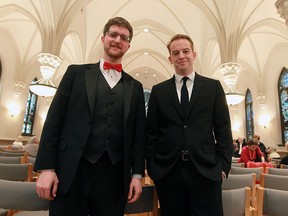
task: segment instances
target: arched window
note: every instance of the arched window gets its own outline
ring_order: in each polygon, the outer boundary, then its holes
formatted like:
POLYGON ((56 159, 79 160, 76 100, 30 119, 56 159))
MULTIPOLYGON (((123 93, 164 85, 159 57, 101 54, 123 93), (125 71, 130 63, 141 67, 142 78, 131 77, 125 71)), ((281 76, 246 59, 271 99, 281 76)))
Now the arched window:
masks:
POLYGON ((248 140, 252 138, 254 134, 254 118, 253 105, 253 101, 251 92, 248 88, 246 92, 245 103, 245 108, 246 126, 246 136, 248 140))
MULTIPOLYGON (((28 98, 26 103, 26 107, 25 112, 23 125, 22 130, 22 135, 32 135, 34 122, 35 112, 36 112, 37 98, 38 96, 30 91, 29 90, 28 98)), ((37 78, 33 78, 35 79, 31 82, 33 83, 37 81, 37 78)))
POLYGON ((281 72, 278 82, 278 93, 280 108, 281 123, 281 127, 282 143, 286 143, 288 140, 288 69, 284 67, 281 72))

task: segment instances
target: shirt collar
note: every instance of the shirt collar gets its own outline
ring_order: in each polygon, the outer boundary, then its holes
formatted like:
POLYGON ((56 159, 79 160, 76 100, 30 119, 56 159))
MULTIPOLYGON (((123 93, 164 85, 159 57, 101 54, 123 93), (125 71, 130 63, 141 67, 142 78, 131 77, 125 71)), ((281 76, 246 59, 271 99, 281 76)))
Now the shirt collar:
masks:
POLYGON ((106 71, 108 70, 104 70, 103 66, 104 64, 104 60, 105 59, 101 58, 100 63, 100 68, 102 72, 106 71))
POLYGON ((107 74, 107 75, 111 73, 112 71, 114 75, 118 77, 121 77, 122 75, 122 73, 118 73, 120 72, 113 70, 115 69, 110 69, 106 70, 103 68, 104 62, 105 60, 102 58, 101 57, 100 64, 100 69, 103 74, 107 74))
MULTIPOLYGON (((175 81, 178 83, 182 82, 181 81, 184 76, 177 74, 175 74, 175 81)), ((194 71, 187 76, 192 82, 193 84, 195 77, 195 71, 194 71)))

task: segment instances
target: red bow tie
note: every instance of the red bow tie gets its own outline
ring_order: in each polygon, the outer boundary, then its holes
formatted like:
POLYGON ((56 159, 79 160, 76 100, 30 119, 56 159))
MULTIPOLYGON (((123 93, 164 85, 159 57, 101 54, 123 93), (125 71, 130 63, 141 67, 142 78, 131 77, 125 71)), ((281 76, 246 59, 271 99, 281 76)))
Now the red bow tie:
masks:
POLYGON ((103 70, 113 69, 119 72, 123 71, 122 70, 122 64, 111 64, 107 62, 104 62, 103 68, 105 69, 103 70))

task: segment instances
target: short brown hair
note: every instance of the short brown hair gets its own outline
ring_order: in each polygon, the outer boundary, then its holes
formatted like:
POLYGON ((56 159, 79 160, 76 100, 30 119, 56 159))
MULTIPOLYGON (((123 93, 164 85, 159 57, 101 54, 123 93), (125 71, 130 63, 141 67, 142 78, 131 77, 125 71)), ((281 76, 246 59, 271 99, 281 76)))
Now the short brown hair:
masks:
POLYGON ((259 146, 258 145, 258 142, 254 139, 249 139, 247 143, 248 146, 255 145, 259 146))
POLYGON ((129 36, 129 42, 131 42, 133 35, 133 29, 131 25, 127 20, 122 17, 116 17, 109 19, 105 26, 104 27, 103 32, 103 36, 105 36, 105 34, 109 31, 111 26, 114 25, 116 25, 120 27, 124 27, 128 30, 130 35, 129 36))
POLYGON ((252 138, 256 138, 256 139, 260 140, 260 136, 256 134, 254 134, 252 138))
POLYGON ((191 46, 192 51, 194 51, 194 44, 192 40, 188 35, 182 34, 177 34, 173 36, 167 44, 167 47, 170 55, 171 51, 170 47, 172 42, 179 39, 185 39, 189 41, 191 46))

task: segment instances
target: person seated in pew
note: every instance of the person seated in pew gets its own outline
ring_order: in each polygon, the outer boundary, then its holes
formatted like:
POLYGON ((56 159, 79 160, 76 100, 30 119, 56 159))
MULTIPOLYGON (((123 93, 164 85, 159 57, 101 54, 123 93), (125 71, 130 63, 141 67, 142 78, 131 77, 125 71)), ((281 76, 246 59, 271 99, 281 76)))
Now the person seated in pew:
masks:
POLYGON ((265 158, 258 145, 258 143, 255 139, 251 139, 247 142, 247 146, 244 146, 242 150, 240 159, 237 161, 240 163, 244 162, 245 166, 246 167, 250 168, 255 167, 273 167, 273 165, 271 163, 267 162, 265 162, 265 158))
POLYGON ((22 149, 23 145, 23 138, 20 134, 15 141, 14 141, 12 145, 12 149, 22 149))
POLYGON ((265 154, 266 148, 266 147, 263 142, 260 142, 260 135, 254 134, 252 138, 256 141, 257 141, 259 147, 261 151, 261 152, 265 154))
MULTIPOLYGON (((280 164, 288 165, 288 154, 282 158, 280 162, 280 164)), ((288 142, 286 142, 285 145, 287 152, 288 150, 288 142)))
POLYGON ((281 159, 280 155, 277 153, 277 149, 273 147, 268 147, 265 151, 265 153, 266 157, 265 157, 267 162, 269 162, 275 166, 273 167, 279 167, 279 163, 281 159))
POLYGON ((235 142, 236 142, 236 145, 234 147, 234 157, 239 158, 240 158, 243 147, 247 145, 246 139, 244 137, 240 136, 239 136, 235 142))
POLYGON ((273 147, 268 147, 265 151, 267 155, 267 159, 269 163, 270 162, 274 159, 279 159, 281 158, 279 154, 277 153, 277 149, 273 147))
POLYGON ((30 154, 37 154, 39 146, 39 140, 36 136, 32 136, 29 141, 28 141, 26 145, 23 146, 23 150, 29 153, 30 154))

